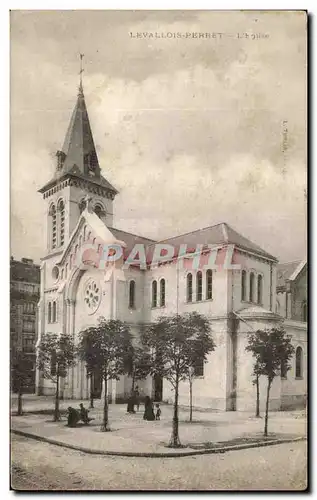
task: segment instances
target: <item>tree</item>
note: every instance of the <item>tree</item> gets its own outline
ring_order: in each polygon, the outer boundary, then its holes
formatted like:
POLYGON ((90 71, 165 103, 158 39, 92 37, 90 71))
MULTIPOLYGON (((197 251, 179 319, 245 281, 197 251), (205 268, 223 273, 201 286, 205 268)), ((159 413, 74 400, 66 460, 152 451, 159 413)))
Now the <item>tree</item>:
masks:
POLYGON ((195 371, 194 367, 191 366, 189 369, 189 377, 188 375, 189 382, 189 386, 190 404, 190 414, 189 421, 192 422, 193 405, 192 404, 192 393, 193 383, 195 371))
POLYGON ((56 385, 55 398, 54 421, 60 420, 59 403, 60 379, 66 377, 68 369, 75 364, 76 358, 76 351, 75 346, 71 337, 65 334, 46 333, 42 336, 38 346, 37 365, 38 369, 42 372, 44 378, 49 379, 56 385))
POLYGON ((18 409, 17 414, 21 416, 23 412, 22 405, 22 398, 24 391, 25 387, 25 382, 29 374, 30 368, 30 360, 28 356, 21 350, 13 347, 11 354, 11 368, 12 372, 11 375, 14 382, 14 388, 18 395, 18 409))
POLYGON ((128 353, 126 362, 127 364, 127 373, 132 379, 132 391, 134 391, 136 381, 143 380, 149 375, 151 368, 151 357, 148 351, 142 346, 133 346, 131 343, 131 351, 128 353))
POLYGON ((107 432, 111 430, 109 424, 108 413, 108 380, 117 380, 127 371, 126 360, 127 353, 131 352, 132 338, 128 325, 119 320, 107 320, 100 317, 98 326, 90 328, 82 332, 78 348, 78 352, 81 359, 85 360, 86 364, 96 369, 100 370, 104 385, 104 399, 103 420, 101 431, 107 432), (89 336, 89 341, 86 340, 89 336))
POLYGON ((255 361, 253 369, 253 375, 254 377, 252 382, 256 387, 256 417, 260 417, 260 394, 259 381, 261 373, 261 367, 259 363, 259 361, 255 361))
POLYGON ((286 333, 283 327, 276 327, 269 330, 258 330, 253 334, 250 335, 246 349, 247 351, 251 352, 255 360, 255 365, 258 376, 263 375, 267 377, 267 386, 266 403, 265 418, 264 435, 268 436, 268 414, 270 390, 274 379, 280 372, 282 363, 286 372, 291 368, 290 361, 291 358, 294 353, 294 348, 291 343, 291 336, 286 333))
POLYGON ((93 338, 94 340, 94 328, 88 328, 80 333, 80 342, 77 351, 78 357, 83 361, 85 361, 86 367, 87 376, 90 381, 90 408, 94 408, 94 401, 93 380, 94 374, 97 369, 98 371, 99 365, 97 351, 94 347, 93 338))
POLYGON ((173 420, 171 440, 169 446, 174 447, 181 447, 179 436, 178 401, 179 397, 179 382, 186 380, 189 376, 190 367, 194 365, 195 361, 200 358, 206 359, 207 354, 215 349, 215 345, 211 335, 210 325, 208 319, 204 316, 194 312, 193 313, 160 318, 143 332, 142 338, 142 342, 150 351, 152 360, 151 365, 151 375, 158 375, 168 380, 171 384, 174 390, 174 405, 173 420))

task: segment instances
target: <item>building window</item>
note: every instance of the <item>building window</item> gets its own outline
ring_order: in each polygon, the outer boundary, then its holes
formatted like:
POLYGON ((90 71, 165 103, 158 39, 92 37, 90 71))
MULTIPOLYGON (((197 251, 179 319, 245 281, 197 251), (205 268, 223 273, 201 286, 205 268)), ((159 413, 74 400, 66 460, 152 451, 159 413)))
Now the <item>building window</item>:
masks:
POLYGON ((254 285, 255 277, 253 272, 251 272, 250 275, 250 279, 249 296, 249 302, 253 302, 254 298, 254 285))
POLYGON ((52 306, 50 301, 48 304, 48 323, 51 323, 52 321, 52 306))
POLYGON ((104 210, 102 206, 98 204, 97 204, 94 209, 95 214, 101 219, 104 214, 104 210))
POLYGON ((262 304, 263 300, 263 278, 260 274, 257 279, 257 302, 258 304, 262 304))
POLYGON ((65 206, 63 200, 60 200, 60 201, 57 208, 59 215, 59 242, 60 246, 63 246, 64 244, 65 232, 65 206))
POLYGON ((295 356, 296 360, 295 378, 300 379, 303 377, 303 351, 301 347, 297 347, 295 356))
POLYGON ((160 281, 160 306, 163 307, 165 306, 165 280, 163 277, 160 281))
POLYGON ((241 279, 241 299, 242 301, 246 301, 246 271, 244 270, 242 270, 241 279))
POLYGON ((157 281, 153 281, 152 284, 152 307, 157 307, 157 281))
POLYGON ((200 271, 198 271, 196 277, 196 301, 201 301, 202 299, 202 272, 200 271))
POLYGON ((135 281, 133 280, 131 280, 129 286, 129 308, 134 308, 135 306, 135 281))
POLYGON ((192 302, 192 284, 193 280, 192 279, 192 275, 190 272, 187 276, 187 302, 192 302))
POLYGON ((61 280, 65 279, 64 278, 64 269, 62 269, 61 272, 61 280))
POLYGON ((54 301, 52 305, 52 321, 54 324, 57 320, 57 317, 56 302, 54 301))
POLYGON ((202 357, 200 357, 196 359, 194 365, 193 364, 194 372, 194 376, 197 377, 203 377, 204 375, 204 358, 202 357))
POLYGON ((83 241, 85 241, 86 237, 86 228, 87 230, 86 225, 83 230, 83 241))
POLYGON ((68 271, 68 262, 65 266, 65 279, 67 279, 68 271))
POLYGON ((212 299, 212 270, 207 270, 206 275, 206 298, 207 300, 212 299))
POLYGON ((302 304, 302 320, 303 322, 307 322, 307 304, 305 300, 302 304))
POLYGON ((51 230, 51 247, 52 249, 56 248, 57 244, 57 219, 56 208, 54 204, 52 205, 51 206, 49 212, 50 221, 50 225, 49 226, 51 230))

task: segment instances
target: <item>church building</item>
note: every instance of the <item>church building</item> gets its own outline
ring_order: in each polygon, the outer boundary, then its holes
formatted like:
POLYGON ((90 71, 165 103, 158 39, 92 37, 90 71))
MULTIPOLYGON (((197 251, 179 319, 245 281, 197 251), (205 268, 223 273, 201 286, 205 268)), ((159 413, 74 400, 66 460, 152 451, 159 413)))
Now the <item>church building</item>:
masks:
MULTIPOLYGON (((240 234, 225 222, 158 242, 113 227, 114 202, 118 191, 103 176, 96 151, 81 83, 76 103, 62 149, 57 153, 55 176, 40 189, 45 206, 46 252, 42 259, 40 298, 38 306, 38 338, 45 333, 66 333, 76 341, 81 331, 97 324, 100 317, 123 320, 128 323, 136 341, 144 327, 163 315, 196 311, 209 317, 216 348, 209 356, 206 363, 196 363, 193 387, 193 406, 224 410, 253 410, 255 405, 255 388, 252 384, 253 358, 245 349, 249 334, 261 328, 270 328, 284 321, 281 310, 284 294, 289 297, 297 278, 293 276, 291 281, 279 278, 279 265, 276 258, 240 234), (176 249, 175 254, 156 264, 122 266, 133 250, 144 248, 147 255, 153 255, 157 243, 176 249), (117 245, 123 249, 123 256, 115 264, 111 273, 93 258, 86 258, 85 265, 78 265, 84 249, 93 246, 100 258, 105 245, 117 245), (184 266, 179 266, 180 249, 185 247, 192 255, 184 266), (192 264, 198 248, 201 256, 198 267, 192 264), (215 247, 218 251, 214 266, 210 257, 215 247), (230 254, 229 265, 223 265, 230 254)), ((296 351, 293 370, 276 378, 271 390, 271 410, 304 404, 306 395, 307 318, 295 316, 285 318, 285 326, 292 334, 296 351)), ((61 388, 64 398, 84 399, 89 397, 90 388, 84 363, 79 363, 70 370, 61 388)), ((173 402, 173 391, 167 380, 148 378, 138 384, 143 394, 162 401, 173 402)), ((112 403, 125 401, 131 389, 131 378, 123 375, 120 380, 109 383, 109 399, 112 403)), ((55 389, 51 381, 36 373, 37 394, 52 394, 55 389)), ((179 404, 189 405, 189 391, 187 383, 181 383, 179 404)), ((99 397, 102 389, 100 377, 96 374, 93 380, 93 392, 99 397)), ((265 380, 260 394, 265 398, 265 380)), ((303 267, 297 274, 302 279, 303 267)))

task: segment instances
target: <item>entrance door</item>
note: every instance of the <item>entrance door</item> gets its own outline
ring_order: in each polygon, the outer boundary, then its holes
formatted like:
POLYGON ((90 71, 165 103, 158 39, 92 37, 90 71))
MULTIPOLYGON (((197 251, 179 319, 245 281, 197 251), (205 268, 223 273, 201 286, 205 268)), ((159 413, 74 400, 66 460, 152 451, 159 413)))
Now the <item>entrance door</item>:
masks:
POLYGON ((163 392, 163 378, 157 375, 153 377, 153 387, 154 397, 154 401, 159 402, 163 401, 162 400, 163 392))
POLYGON ((93 382, 93 396, 96 400, 97 399, 101 398, 102 388, 102 379, 101 374, 99 370, 96 370, 93 375, 93 379, 92 384, 93 382))

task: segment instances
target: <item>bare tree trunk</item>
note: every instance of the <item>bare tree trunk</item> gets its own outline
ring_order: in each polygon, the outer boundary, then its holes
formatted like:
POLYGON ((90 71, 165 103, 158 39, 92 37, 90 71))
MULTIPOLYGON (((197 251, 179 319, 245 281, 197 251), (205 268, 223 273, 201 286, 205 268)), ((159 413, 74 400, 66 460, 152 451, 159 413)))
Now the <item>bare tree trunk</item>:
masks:
POLYGON ((178 406, 179 386, 179 382, 177 377, 176 381, 175 386, 174 411, 173 420, 172 433, 171 438, 169 446, 175 448, 181 447, 181 445, 179 437, 179 429, 178 410, 178 406))
POLYGON ((259 375, 256 375, 256 389, 257 393, 256 406, 256 417, 260 417, 260 399, 259 382, 259 375))
POLYGON ((22 407, 22 393, 23 395, 22 389, 22 385, 20 382, 19 386, 18 395, 18 408, 17 413, 18 415, 22 415, 23 414, 22 407))
POLYGON ((268 380, 267 391, 266 406, 265 419, 264 436, 267 436, 268 434, 268 421, 269 403, 269 395, 272 382, 272 381, 269 377, 268 380))
POLYGON ((93 382, 93 371, 90 375, 90 408, 94 408, 94 399, 93 382))
POLYGON ((193 382, 192 384, 192 379, 191 376, 189 381, 190 397, 190 415, 189 419, 191 423, 192 421, 192 386, 193 382))
POLYGON ((107 377, 107 372, 105 372, 104 379, 104 384, 105 382, 104 389, 104 400, 103 419, 103 423, 101 427, 101 431, 103 432, 107 432, 111 430, 109 426, 108 413, 108 387, 107 383, 108 381, 107 377))
POLYGON ((54 422, 56 422, 60 420, 59 409, 59 375, 57 374, 56 388, 55 399, 54 419, 54 422))

